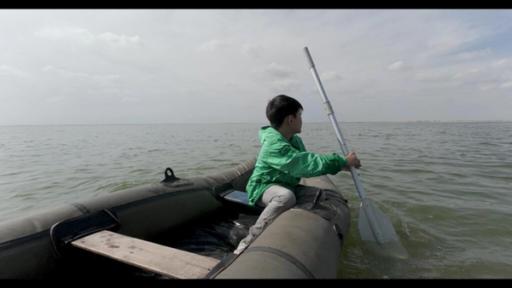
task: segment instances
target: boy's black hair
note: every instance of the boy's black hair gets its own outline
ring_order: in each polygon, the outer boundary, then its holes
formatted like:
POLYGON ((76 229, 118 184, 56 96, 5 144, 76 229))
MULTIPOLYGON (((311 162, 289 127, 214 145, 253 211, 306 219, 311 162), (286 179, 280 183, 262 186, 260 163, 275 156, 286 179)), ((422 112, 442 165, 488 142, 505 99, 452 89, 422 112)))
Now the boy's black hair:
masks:
POLYGON ((281 94, 275 97, 268 102, 266 109, 266 114, 267 118, 270 122, 271 126, 277 129, 281 126, 285 118, 289 115, 295 115, 299 110, 303 110, 302 105, 295 99, 286 95, 281 94))

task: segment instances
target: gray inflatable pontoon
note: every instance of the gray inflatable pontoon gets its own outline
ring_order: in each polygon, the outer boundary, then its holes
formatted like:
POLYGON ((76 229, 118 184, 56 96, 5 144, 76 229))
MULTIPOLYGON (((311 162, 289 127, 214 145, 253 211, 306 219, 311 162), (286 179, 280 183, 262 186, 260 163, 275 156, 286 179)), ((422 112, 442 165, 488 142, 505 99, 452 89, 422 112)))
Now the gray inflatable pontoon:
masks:
MULTIPOLYGON (((68 244, 93 233, 105 230, 151 242, 170 243, 158 239, 172 240, 180 229, 206 221, 220 213, 235 215, 246 213, 257 215, 261 211, 247 205, 243 192, 256 162, 252 159, 216 175, 179 180, 168 167, 163 182, 128 189, 84 201, 69 204, 23 218, 0 223, 0 278, 45 278, 92 277, 138 277, 140 268, 121 264, 111 259, 82 250, 68 244)), ((212 279, 239 278, 335 278, 344 237, 349 231, 350 216, 347 202, 327 176, 302 179, 301 185, 317 187, 316 193, 299 197, 296 207, 285 212, 266 228, 260 236, 240 255, 231 254, 235 244, 204 278, 212 279)))

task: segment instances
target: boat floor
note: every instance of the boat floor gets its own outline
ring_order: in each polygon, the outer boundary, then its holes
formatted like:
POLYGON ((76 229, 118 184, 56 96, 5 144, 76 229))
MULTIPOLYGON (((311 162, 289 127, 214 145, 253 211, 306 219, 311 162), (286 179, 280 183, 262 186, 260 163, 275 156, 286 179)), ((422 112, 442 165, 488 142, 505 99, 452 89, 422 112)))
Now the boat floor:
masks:
MULTIPOLYGON (((212 214, 205 215, 193 222, 181 227, 177 227, 163 233, 154 239, 144 239, 149 241, 189 252, 222 260, 234 251, 240 240, 246 236, 249 228, 257 220, 257 215, 245 214, 229 210, 223 210, 212 214)), ((59 261, 57 269, 49 278, 68 278, 77 277, 98 278, 117 278, 121 277, 145 279, 168 279, 164 276, 150 272, 98 255, 77 249, 73 249, 67 256, 59 261)))

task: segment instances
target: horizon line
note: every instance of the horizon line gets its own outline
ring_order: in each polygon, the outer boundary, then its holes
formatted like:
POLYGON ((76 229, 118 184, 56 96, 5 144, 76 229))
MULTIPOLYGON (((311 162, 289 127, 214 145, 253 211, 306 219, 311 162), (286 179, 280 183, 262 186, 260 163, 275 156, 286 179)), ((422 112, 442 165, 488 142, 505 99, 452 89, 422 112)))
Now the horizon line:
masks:
MULTIPOLYGON (((32 124, 0 124, 1 127, 24 126, 117 126, 152 125, 174 125, 178 124, 182 125, 197 124, 258 124, 267 124, 269 123, 255 122, 153 122, 149 123, 62 123, 58 124, 54 123, 32 124)), ((420 122, 435 123, 475 123, 482 122, 480 123, 499 122, 512 122, 512 120, 368 120, 364 121, 337 121, 340 123, 416 123, 420 122)), ((331 123, 328 121, 310 121, 302 123, 308 124, 331 123)))

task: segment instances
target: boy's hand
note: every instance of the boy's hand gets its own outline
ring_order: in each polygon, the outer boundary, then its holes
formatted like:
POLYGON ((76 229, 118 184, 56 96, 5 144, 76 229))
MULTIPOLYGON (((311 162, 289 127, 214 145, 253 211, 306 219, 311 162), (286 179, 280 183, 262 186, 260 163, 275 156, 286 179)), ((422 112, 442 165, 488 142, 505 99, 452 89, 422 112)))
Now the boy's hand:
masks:
POLYGON ((346 157, 347 165, 341 170, 349 171, 350 169, 350 167, 360 168, 361 167, 361 163, 359 159, 357 157, 355 153, 356 152, 349 152, 347 156, 346 157))

